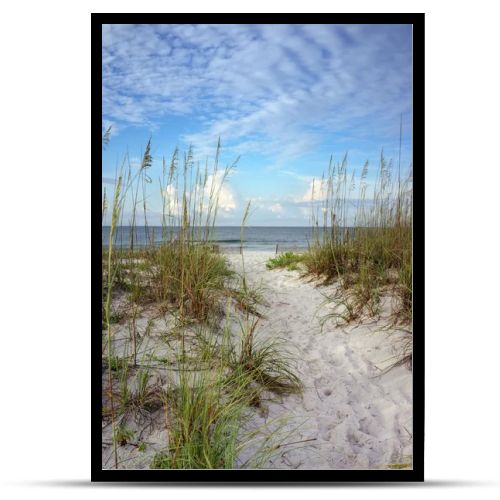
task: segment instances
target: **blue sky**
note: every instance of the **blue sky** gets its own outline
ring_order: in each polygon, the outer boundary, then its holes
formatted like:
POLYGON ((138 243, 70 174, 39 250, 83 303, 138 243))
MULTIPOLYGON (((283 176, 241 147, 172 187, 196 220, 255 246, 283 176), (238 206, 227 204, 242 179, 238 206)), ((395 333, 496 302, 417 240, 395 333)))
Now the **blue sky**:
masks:
MULTIPOLYGON (((411 25, 103 25, 103 127, 112 126, 111 140, 103 153, 103 184, 110 193, 116 168, 127 152, 133 164, 138 162, 150 136, 154 163, 149 175, 155 180, 160 176, 162 157, 169 158, 177 145, 182 151, 193 145, 196 158, 204 165, 206 158, 212 159, 219 136, 223 145, 222 163, 231 163, 239 156, 238 165, 222 191, 219 225, 239 225, 246 202, 251 199, 254 208, 249 225, 309 225, 308 199, 313 178, 319 179, 328 166, 330 155, 339 163, 347 152, 349 170, 360 174, 365 161, 369 161, 369 182, 374 180, 382 147, 386 157, 398 163, 400 119, 402 113, 403 125, 401 167, 407 172, 411 161, 411 52, 411 25)), ((161 192, 152 188, 149 195, 150 223, 158 223, 161 192)))

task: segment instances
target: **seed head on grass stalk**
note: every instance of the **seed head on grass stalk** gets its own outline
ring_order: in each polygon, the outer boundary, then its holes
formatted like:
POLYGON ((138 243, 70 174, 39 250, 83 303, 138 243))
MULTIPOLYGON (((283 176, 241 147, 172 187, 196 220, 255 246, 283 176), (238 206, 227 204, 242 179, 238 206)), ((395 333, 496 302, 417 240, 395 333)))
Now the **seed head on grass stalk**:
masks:
MULTIPOLYGON (((400 307, 394 314, 404 323, 411 319, 412 283, 411 272, 412 238, 411 168, 407 180, 403 181, 400 174, 394 179, 392 161, 387 161, 382 150, 372 191, 368 191, 368 161, 364 166, 358 183, 354 171, 348 175, 347 155, 338 166, 329 165, 327 178, 322 178, 327 187, 322 209, 324 214, 322 239, 318 233, 318 208, 314 198, 317 187, 313 182, 312 214, 311 219, 314 238, 313 243, 304 255, 303 260, 309 274, 322 277, 327 281, 339 281, 339 291, 345 294, 342 300, 346 308, 347 315, 341 314, 346 319, 352 321, 365 315, 376 316, 381 293, 398 295, 400 307), (351 231, 348 227, 352 220, 355 226, 351 231), (358 198, 352 200, 357 186, 358 198)), ((320 184, 319 191, 324 193, 320 184)))
MULTIPOLYGON (((140 186, 144 186, 144 179, 150 180, 145 171, 152 166, 151 145, 151 139, 148 140, 144 154, 143 154, 140 168, 137 174, 136 174, 139 178, 136 187, 135 195, 133 199, 132 213, 131 232, 131 238, 130 247, 132 251, 134 248, 134 238, 136 227, 136 214, 138 202, 138 195, 140 186)), ((145 205, 143 210, 146 211, 145 205)))
MULTIPOLYGON (((147 225, 146 207, 148 176, 146 170, 152 163, 150 141, 146 148, 141 168, 133 174, 128 162, 128 176, 117 175, 118 186, 115 190, 107 260, 107 307, 105 311, 108 340, 108 367, 112 367, 111 292, 118 276, 133 302, 131 326, 132 357, 126 359, 135 363, 141 338, 135 330, 135 322, 145 301, 150 300, 171 306, 175 315, 180 311, 180 329, 193 319, 199 321, 200 327, 212 329, 218 334, 201 341, 201 336, 193 348, 190 336, 181 350, 179 343, 186 341, 183 334, 176 347, 179 357, 177 364, 180 368, 178 382, 170 381, 163 394, 168 441, 165 453, 156 457, 152 466, 183 468, 233 468, 238 465, 237 458, 245 443, 240 431, 250 406, 259 400, 262 391, 281 391, 290 382, 297 382, 288 358, 274 345, 254 341, 254 333, 243 335, 246 345, 238 349, 228 328, 224 328, 220 339, 220 323, 211 319, 220 313, 221 301, 231 296, 226 289, 233 276, 223 256, 214 252, 211 244, 222 186, 235 163, 219 172, 220 141, 213 172, 201 172, 198 166, 193 176, 194 164, 191 151, 185 157, 184 168, 177 169, 177 149, 174 153, 169 170, 164 161, 160 187, 162 198, 162 243, 157 248, 150 239, 144 249, 138 249, 134 233, 137 221, 136 210, 141 203, 147 225), (131 248, 117 252, 113 245, 117 225, 128 202, 132 205, 131 228, 131 248), (138 196, 142 187, 142 201, 138 196), (196 221, 201 227, 195 230, 196 221), (245 358, 240 360, 241 351, 245 358)), ((157 389, 148 387, 149 371, 139 362, 140 370, 136 375, 136 390, 128 390, 128 373, 122 369, 121 401, 123 409, 129 411, 157 407, 159 396, 157 389)), ((112 432, 116 436, 117 424, 110 378, 112 432)), ((244 280, 245 297, 250 297, 250 290, 244 280)), ((115 440, 114 444, 115 468, 118 464, 115 440)), ((250 209, 249 204, 243 222, 244 228, 250 209)))
POLYGON ((106 146, 107 146, 110 140, 111 134, 112 126, 108 126, 108 128, 107 128, 102 136, 102 146, 104 150, 106 146))
MULTIPOLYGON (((112 385, 111 362, 112 353, 111 338, 111 307, 112 277, 113 273, 112 266, 112 256, 114 237, 116 226, 120 211, 120 206, 119 204, 122 180, 121 174, 116 183, 113 203, 112 218, 109 236, 107 274, 108 278, 105 310, 105 314, 107 329, 108 370, 108 387, 111 406, 112 430, 114 436, 116 433, 115 424, 114 403, 112 385)), ((115 468, 118 468, 116 441, 114 441, 114 454, 115 468)))

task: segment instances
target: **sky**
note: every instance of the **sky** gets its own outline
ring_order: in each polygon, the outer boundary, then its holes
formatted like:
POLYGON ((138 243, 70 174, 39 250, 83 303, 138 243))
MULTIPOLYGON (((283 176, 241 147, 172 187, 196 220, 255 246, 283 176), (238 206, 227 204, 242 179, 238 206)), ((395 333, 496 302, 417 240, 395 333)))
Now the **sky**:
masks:
MULTIPOLYGON (((309 224, 312 184, 318 182, 333 157, 333 164, 340 163, 347 153, 348 173, 359 177, 365 161, 369 163, 367 182, 374 183, 381 153, 397 167, 399 160, 400 128, 402 122, 401 172, 410 170, 412 154, 412 25, 241 25, 102 25, 102 118, 103 130, 111 126, 111 138, 103 152, 102 178, 108 194, 112 194, 116 170, 127 154, 133 167, 137 169, 147 142, 151 139, 153 162, 148 174, 154 180, 161 176, 162 158, 169 160, 176 147, 182 152, 193 146, 195 161, 212 163, 219 137, 222 145, 221 166, 239 161, 221 190, 218 225, 240 225, 245 207, 250 199, 252 210, 249 225, 282 226, 304 226, 309 224)), ((148 192, 149 222, 153 224, 160 222, 161 190, 152 186, 148 192)))

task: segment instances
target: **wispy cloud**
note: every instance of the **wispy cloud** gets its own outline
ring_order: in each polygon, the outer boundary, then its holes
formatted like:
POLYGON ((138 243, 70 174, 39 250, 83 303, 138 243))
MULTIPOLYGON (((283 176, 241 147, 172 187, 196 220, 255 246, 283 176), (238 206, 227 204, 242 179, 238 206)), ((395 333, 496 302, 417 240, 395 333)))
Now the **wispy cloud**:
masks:
POLYGON ((411 32, 409 27, 366 25, 137 25, 103 25, 103 102, 104 118, 120 127, 130 125, 151 126, 175 116, 188 116, 196 121, 198 131, 184 134, 184 140, 195 145, 198 151, 212 151, 217 139, 221 135, 226 146, 238 152, 274 155, 279 159, 299 157, 338 135, 352 134, 358 137, 385 136, 393 138, 398 127, 400 112, 409 113, 411 102, 411 32))
MULTIPOLYGON (((240 224, 246 200, 251 199, 258 224, 278 219, 305 225, 312 210, 326 197, 325 187, 320 185, 321 170, 327 168, 331 153, 335 164, 348 152, 348 172, 360 171, 366 159, 371 162, 367 182, 374 182, 377 163, 382 147, 393 159, 398 147, 400 114, 403 113, 403 158, 409 161, 411 146, 411 26, 384 25, 104 25, 102 38, 103 100, 103 127, 112 126, 113 137, 103 155, 103 184, 114 184, 113 176, 125 152, 133 170, 139 166, 144 145, 153 130, 154 158, 151 175, 154 180, 161 175, 161 156, 170 154, 169 147, 193 145, 197 161, 213 161, 217 140, 221 136, 223 146, 221 165, 242 155, 238 168, 242 168, 220 191, 220 215, 226 223, 240 224)), ((156 208, 161 205, 155 197, 156 208)))

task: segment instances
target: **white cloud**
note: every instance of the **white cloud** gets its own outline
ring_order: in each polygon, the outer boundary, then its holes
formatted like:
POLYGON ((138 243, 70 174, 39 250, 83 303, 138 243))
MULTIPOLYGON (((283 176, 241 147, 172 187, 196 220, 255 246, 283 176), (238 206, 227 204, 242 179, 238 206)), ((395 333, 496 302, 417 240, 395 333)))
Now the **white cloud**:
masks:
POLYGON ((283 207, 280 203, 275 203, 269 207, 269 209, 271 212, 279 214, 283 212, 284 208, 283 207))
POLYGON ((214 193, 214 197, 218 195, 218 209, 226 212, 230 212, 237 208, 236 207, 235 194, 227 182, 223 182, 223 172, 218 171, 214 178, 212 174, 207 177, 207 183, 205 189, 205 195, 206 205, 208 205, 208 201, 212 192, 214 193))
MULTIPOLYGON (((214 175, 212 174, 208 175, 206 184, 203 190, 203 199, 198 198, 196 202, 196 208, 197 212, 202 205, 203 209, 203 214, 206 215, 208 211, 209 203, 210 198, 214 199, 218 196, 218 211, 221 213, 232 213, 237 207, 235 191, 228 185, 227 178, 224 182, 223 176, 223 172, 219 171, 214 175)), ((182 191, 178 189, 171 183, 163 190, 163 194, 167 207, 173 215, 180 216, 180 209, 182 205, 182 191)), ((188 202, 192 194, 188 191, 186 194, 188 202)))
POLYGON ((165 209, 171 214, 178 214, 179 208, 179 201, 177 191, 174 185, 170 184, 171 185, 167 185, 162 194, 163 194, 165 205, 165 209))
POLYGON ((318 179, 313 179, 309 184, 308 188, 303 195, 298 201, 308 202, 315 201, 322 201, 326 200, 328 192, 328 183, 326 180, 318 179))
POLYGON ((210 150, 220 135, 226 145, 248 151, 279 155, 284 158, 297 157, 316 147, 323 140, 326 128, 332 134, 346 131, 346 124, 359 135, 373 134, 372 120, 377 119, 377 133, 393 137, 397 134, 400 112, 408 111, 411 105, 410 66, 411 47, 403 41, 397 27, 318 25, 144 25, 135 26, 109 25, 103 27, 103 110, 105 118, 122 125, 133 124, 151 127, 157 121, 176 115, 204 116, 201 131, 184 135, 185 142, 192 142, 199 152, 210 150))

